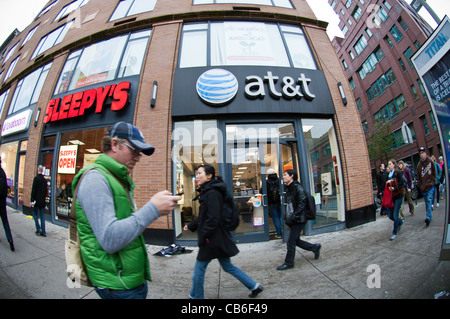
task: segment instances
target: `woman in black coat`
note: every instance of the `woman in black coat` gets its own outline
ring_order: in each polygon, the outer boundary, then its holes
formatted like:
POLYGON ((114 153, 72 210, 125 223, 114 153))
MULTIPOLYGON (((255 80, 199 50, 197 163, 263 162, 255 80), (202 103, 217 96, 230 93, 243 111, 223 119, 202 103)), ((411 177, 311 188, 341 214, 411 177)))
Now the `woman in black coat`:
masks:
POLYGON ((287 243, 287 252, 284 264, 278 267, 277 270, 286 270, 294 267, 294 263, 296 246, 308 251, 312 251, 315 255, 315 259, 318 259, 320 255, 321 244, 312 244, 300 239, 300 235, 306 224, 307 220, 304 214, 305 207, 307 198, 302 186, 298 181, 297 173, 292 169, 287 169, 283 175, 283 181, 286 186, 286 201, 287 207, 285 217, 285 224, 290 227, 289 237, 287 243))
POLYGON ((235 256, 239 251, 235 243, 232 241, 230 233, 224 228, 221 222, 221 216, 224 197, 226 193, 226 185, 220 177, 215 177, 215 168, 209 165, 201 165, 197 171, 197 181, 200 188, 200 204, 199 217, 188 225, 184 227, 185 230, 198 231, 198 241, 199 251, 193 274, 193 285, 190 294, 190 298, 195 299, 204 299, 204 280, 206 269, 211 260, 218 258, 221 267, 236 278, 251 291, 250 297, 256 297, 264 288, 257 283, 241 270, 231 263, 230 257, 235 256))

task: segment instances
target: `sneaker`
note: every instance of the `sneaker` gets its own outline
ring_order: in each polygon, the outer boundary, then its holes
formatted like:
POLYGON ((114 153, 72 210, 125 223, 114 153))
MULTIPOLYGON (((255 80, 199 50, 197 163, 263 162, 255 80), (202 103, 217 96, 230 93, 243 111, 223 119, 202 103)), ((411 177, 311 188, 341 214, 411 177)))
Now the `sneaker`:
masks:
POLYGON ((437 202, 436 207, 439 207, 439 203, 438 204, 437 202))
POLYGON ((292 264, 293 265, 289 265, 285 263, 284 264, 278 267, 277 266, 277 270, 281 270, 280 271, 289 269, 293 268, 294 265, 292 264))
POLYGON ((254 298, 265 289, 259 284, 258 283, 258 287, 250 292, 252 293, 250 294, 249 295, 250 298, 254 298))
POLYGON ((396 239, 397 237, 398 236, 393 234, 390 239, 391 241, 396 239))
POLYGON ((426 226, 428 227, 430 223, 430 221, 427 217, 427 219, 425 219, 426 226))

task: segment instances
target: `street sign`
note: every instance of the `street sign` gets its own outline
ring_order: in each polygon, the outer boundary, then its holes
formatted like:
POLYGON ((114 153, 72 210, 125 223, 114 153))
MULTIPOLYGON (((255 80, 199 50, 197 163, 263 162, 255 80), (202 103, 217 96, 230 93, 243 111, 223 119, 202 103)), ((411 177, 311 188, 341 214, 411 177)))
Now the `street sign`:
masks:
POLYGON ((403 122, 401 131, 402 131, 403 138, 406 144, 412 144, 413 142, 412 134, 410 129, 405 122, 403 122))

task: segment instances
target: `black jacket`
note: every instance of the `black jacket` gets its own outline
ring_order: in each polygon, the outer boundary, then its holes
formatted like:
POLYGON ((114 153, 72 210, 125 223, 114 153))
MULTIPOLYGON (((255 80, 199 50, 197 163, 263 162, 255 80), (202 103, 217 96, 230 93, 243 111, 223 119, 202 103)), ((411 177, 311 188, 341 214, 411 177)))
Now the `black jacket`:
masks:
POLYGON ((0 167, 0 199, 5 200, 6 200, 7 194, 7 180, 6 175, 3 169, 3 168, 0 167))
POLYGON ((235 243, 232 241, 230 233, 222 227, 221 216, 224 196, 226 193, 226 184, 221 180, 216 178, 202 185, 200 189, 200 208, 198 218, 188 225, 189 230, 194 231, 198 230, 198 240, 199 252, 197 258, 200 261, 206 261, 218 258, 232 257, 238 253, 239 251, 235 243))
POLYGON ((46 203, 47 191, 48 187, 47 186, 47 181, 43 175, 39 174, 34 178, 33 182, 31 196, 31 202, 36 201, 35 206, 39 208, 44 208, 46 203))
POLYGON ((286 219, 287 226, 291 226, 294 224, 305 223, 307 220, 303 213, 304 209, 305 209, 306 203, 307 198, 302 186, 298 181, 294 181, 286 187, 286 204, 292 204, 293 213, 292 224, 286 219))
MULTIPOLYGON (((406 188, 407 186, 403 173, 400 169, 396 169, 395 168, 394 173, 391 179, 395 179, 397 180, 397 184, 398 185, 394 186, 394 193, 396 193, 398 194, 391 199, 396 200, 404 196, 402 190, 406 188)), ((388 181, 390 180, 388 176, 388 181)), ((388 186, 387 184, 386 187, 388 186)))

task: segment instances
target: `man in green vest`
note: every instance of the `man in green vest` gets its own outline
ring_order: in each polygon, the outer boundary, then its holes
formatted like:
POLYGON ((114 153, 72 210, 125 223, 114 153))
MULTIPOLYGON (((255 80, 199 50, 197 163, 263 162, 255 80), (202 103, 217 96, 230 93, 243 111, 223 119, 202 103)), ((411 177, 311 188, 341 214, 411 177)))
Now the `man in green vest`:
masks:
MULTIPOLYGON (((99 156, 93 165, 93 169, 89 170, 81 180, 75 201, 78 233, 80 239, 81 253, 89 278, 100 297, 105 299, 118 298, 145 299, 148 291, 147 281, 151 279, 147 252, 142 234, 146 227, 163 214, 167 214, 173 210, 181 197, 172 195, 169 191, 162 191, 154 195, 141 209, 137 210, 133 197, 134 183, 129 175, 143 154, 150 156, 154 151, 154 147, 146 143, 140 130, 128 123, 120 122, 112 126, 107 135, 102 140, 102 149, 104 153, 99 156)), ((75 177, 72 184, 72 190, 76 187, 81 176, 87 168, 83 168, 75 177)))

